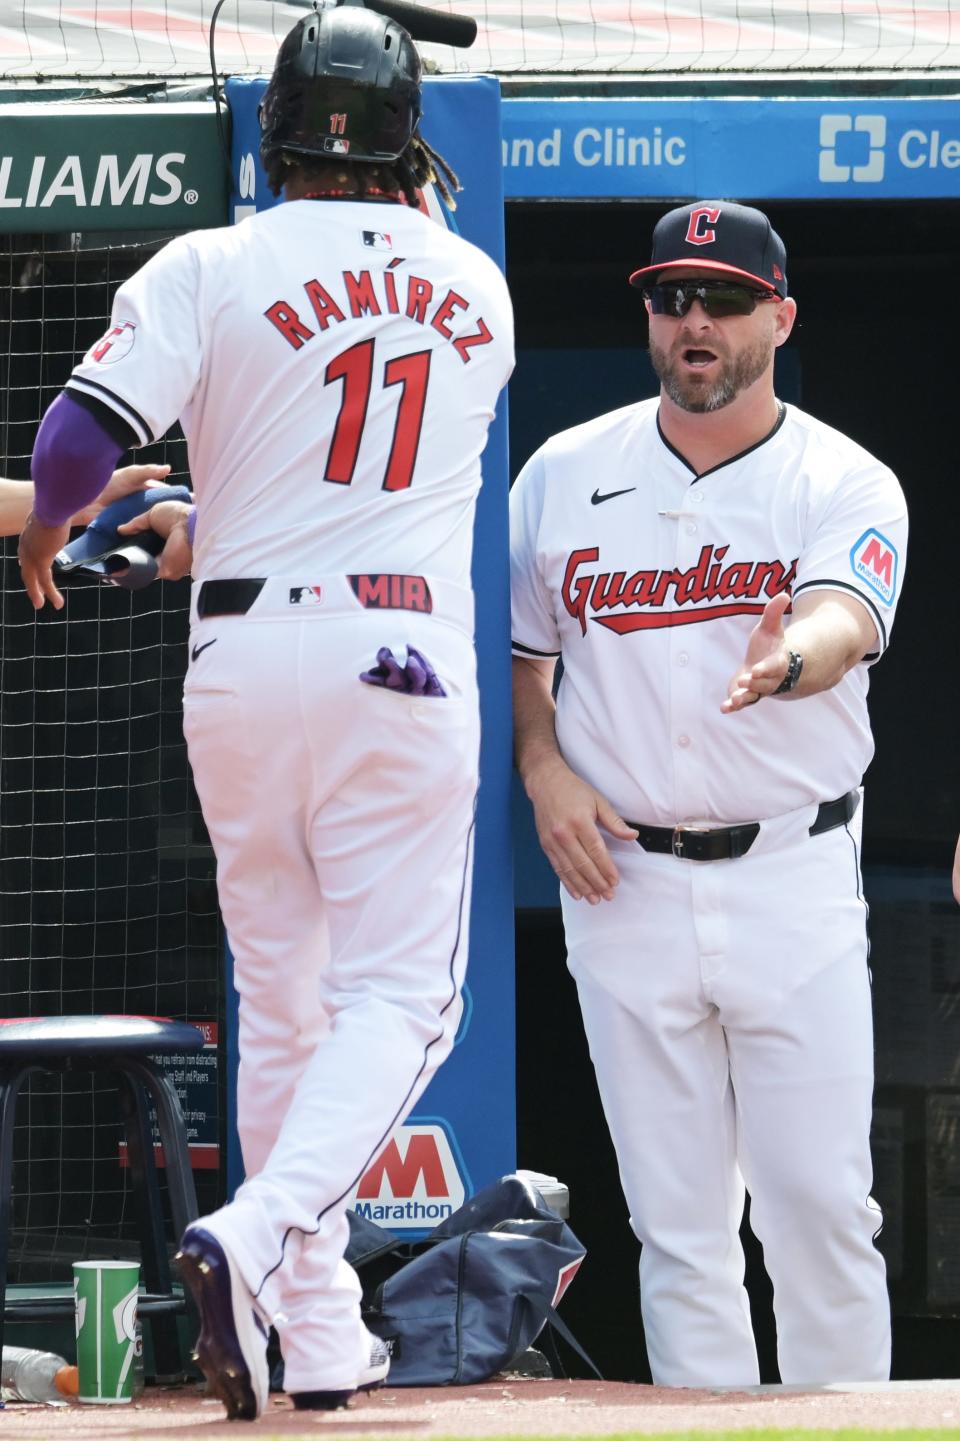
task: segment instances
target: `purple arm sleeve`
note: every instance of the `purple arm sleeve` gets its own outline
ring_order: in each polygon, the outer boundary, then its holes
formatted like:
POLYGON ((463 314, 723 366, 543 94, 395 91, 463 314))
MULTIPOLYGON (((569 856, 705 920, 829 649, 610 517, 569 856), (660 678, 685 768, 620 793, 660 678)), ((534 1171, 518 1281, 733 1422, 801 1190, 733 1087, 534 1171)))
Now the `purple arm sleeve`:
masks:
POLYGON ((194 544, 197 520, 197 510, 195 504, 188 518, 187 525, 187 530, 189 541, 192 548, 194 544))
POLYGON ((61 393, 47 409, 40 426, 32 455, 31 472, 34 485, 34 513, 41 524, 52 527, 64 524, 77 512, 94 500, 107 484, 124 450, 98 420, 66 393, 61 393))

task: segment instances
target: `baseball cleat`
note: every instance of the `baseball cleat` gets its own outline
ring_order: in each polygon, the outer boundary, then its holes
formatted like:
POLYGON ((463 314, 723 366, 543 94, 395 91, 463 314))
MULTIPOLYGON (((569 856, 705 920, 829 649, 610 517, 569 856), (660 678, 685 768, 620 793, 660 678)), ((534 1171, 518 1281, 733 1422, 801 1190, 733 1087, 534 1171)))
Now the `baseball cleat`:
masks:
POLYGON ((253 1306, 252 1296, 227 1250, 218 1239, 198 1225, 186 1228, 176 1260, 184 1281, 189 1288, 200 1317, 201 1327, 194 1355, 213 1392, 226 1406, 228 1420, 255 1420, 265 1408, 269 1392, 269 1378, 266 1355, 267 1332, 253 1306))
POLYGON ((369 1391, 377 1388, 385 1383, 390 1368, 391 1356, 391 1348, 389 1343, 371 1334, 369 1361, 357 1382, 357 1391, 369 1391))
POLYGON ((334 1411, 346 1408, 350 1400, 356 1393, 354 1389, 334 1391, 330 1390, 291 1393, 295 1410, 311 1410, 334 1411))
POLYGON ((354 1388, 346 1390, 329 1390, 292 1393, 295 1410, 321 1410, 332 1411, 346 1408, 351 1398, 358 1392, 368 1392, 384 1384, 390 1368, 390 1345, 379 1338, 370 1335, 370 1350, 368 1363, 361 1373, 354 1388))

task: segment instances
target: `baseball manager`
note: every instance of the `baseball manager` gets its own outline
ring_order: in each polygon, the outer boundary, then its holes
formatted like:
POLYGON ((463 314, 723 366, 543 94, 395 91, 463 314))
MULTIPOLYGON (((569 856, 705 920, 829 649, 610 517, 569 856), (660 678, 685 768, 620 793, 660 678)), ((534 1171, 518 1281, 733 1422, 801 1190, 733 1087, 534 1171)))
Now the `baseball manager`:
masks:
POLYGON ((873 752, 866 697, 871 669, 886 649, 903 580, 907 519, 901 488, 889 470, 848 438, 775 397, 772 363, 796 319, 783 243, 760 211, 718 199, 671 210, 655 227, 652 260, 630 278, 644 290, 659 395, 553 437, 527 464, 511 495, 516 756, 544 848, 560 879, 568 954, 640 1253, 641 1306, 653 1380, 672 1386, 747 1385, 759 1379, 739 1238, 745 1187, 773 1286, 781 1380, 795 1384, 881 1380, 890 1374, 889 1311, 869 1150, 873 1066, 866 919, 860 872, 861 780, 873 752), (558 656, 564 668, 555 706, 551 688, 558 656))

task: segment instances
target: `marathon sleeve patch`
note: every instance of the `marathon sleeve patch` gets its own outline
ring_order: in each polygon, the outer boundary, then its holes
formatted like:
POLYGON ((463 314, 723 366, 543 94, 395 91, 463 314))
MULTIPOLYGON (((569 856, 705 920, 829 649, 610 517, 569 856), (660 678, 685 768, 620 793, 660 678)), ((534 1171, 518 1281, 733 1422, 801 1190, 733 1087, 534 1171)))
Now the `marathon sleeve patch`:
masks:
POLYGON ((892 606, 896 597, 899 566, 899 556, 896 546, 879 531, 872 528, 864 532, 850 551, 850 564, 855 577, 866 584, 886 607, 892 606))
POLYGON ((858 596, 875 623, 880 652, 886 649, 905 578, 909 529, 905 498, 895 476, 883 464, 872 460, 846 472, 833 483, 822 506, 814 512, 802 538, 794 596, 805 590, 838 590, 858 596))

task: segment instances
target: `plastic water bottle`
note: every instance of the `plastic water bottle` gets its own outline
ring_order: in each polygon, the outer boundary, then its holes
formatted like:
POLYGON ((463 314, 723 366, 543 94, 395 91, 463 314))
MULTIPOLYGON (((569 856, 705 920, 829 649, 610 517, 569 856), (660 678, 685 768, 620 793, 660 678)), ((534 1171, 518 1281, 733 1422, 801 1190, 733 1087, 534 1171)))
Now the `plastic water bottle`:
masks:
POLYGON ((2 1369, 0 1373, 0 1392, 4 1401, 20 1401, 62 1405, 76 1397, 78 1390, 78 1370, 57 1354, 33 1349, 4 1345, 2 1353, 2 1369))

